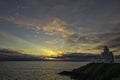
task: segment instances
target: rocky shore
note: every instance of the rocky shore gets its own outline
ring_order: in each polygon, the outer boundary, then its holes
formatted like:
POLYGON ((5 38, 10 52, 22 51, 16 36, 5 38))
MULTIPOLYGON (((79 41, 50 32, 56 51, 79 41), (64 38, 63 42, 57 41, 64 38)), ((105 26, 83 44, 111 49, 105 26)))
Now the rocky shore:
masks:
POLYGON ((59 73, 60 75, 64 75, 69 76, 74 79, 81 80, 120 80, 120 63, 90 63, 86 65, 77 69, 75 69, 71 71, 64 71, 59 73))

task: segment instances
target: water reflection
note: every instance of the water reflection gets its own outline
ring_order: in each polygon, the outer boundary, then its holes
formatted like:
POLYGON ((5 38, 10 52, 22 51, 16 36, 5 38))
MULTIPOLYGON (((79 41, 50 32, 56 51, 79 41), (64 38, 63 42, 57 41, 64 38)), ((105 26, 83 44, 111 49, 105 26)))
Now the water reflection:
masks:
POLYGON ((35 61, 31 62, 33 61, 26 62, 28 61, 24 62, 26 61, 21 61, 19 62, 0 62, 1 66, 0 64, 0 80, 76 80, 74 79, 73 79, 67 76, 62 76, 58 74, 56 73, 58 73, 65 70, 71 70, 77 68, 86 64, 88 63, 74 62, 67 62, 49 61, 51 62, 47 61, 49 62, 45 61, 35 61))

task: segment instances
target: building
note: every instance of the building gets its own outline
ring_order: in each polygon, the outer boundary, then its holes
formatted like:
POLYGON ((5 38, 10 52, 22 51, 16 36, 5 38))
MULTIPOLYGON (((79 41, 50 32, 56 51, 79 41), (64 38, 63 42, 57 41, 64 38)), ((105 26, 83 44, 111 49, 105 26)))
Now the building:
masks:
POLYGON ((103 51, 102 54, 102 58, 104 63, 114 63, 114 60, 113 53, 109 51, 108 47, 106 46, 105 46, 103 51))

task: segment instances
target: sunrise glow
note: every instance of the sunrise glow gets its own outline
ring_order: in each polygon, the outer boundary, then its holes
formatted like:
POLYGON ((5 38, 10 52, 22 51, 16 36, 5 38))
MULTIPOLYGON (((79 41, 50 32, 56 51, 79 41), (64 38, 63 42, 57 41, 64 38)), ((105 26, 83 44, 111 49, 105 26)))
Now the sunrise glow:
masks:
POLYGON ((0 49, 4 49, 13 50, 18 52, 21 54, 23 54, 41 57, 43 56, 46 57, 54 57, 61 56, 64 54, 70 54, 74 53, 85 54, 100 54, 102 49, 104 45, 107 45, 110 49, 112 51, 117 55, 120 53, 120 22, 120 13, 119 0, 108 0, 110 1, 104 0, 21 0, 11 0, 13 1, 5 0, 0 0, 0 6, 1 10, 0 17, 0 49))
POLYGON ((61 51, 57 51, 49 49, 42 49, 42 50, 44 54, 43 56, 48 57, 56 57, 61 55, 63 53, 61 51))

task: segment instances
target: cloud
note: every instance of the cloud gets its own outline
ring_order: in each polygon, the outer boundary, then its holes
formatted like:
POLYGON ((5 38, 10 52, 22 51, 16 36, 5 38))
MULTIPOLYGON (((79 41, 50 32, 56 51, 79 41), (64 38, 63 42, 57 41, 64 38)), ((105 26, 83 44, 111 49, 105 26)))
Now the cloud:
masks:
POLYGON ((23 17, 6 17, 2 18, 4 22, 15 24, 20 26, 17 27, 21 27, 25 29, 29 29, 35 31, 33 32, 38 33, 35 35, 39 35, 39 33, 43 32, 45 34, 49 36, 49 37, 54 36, 54 39, 50 41, 50 40, 45 41, 45 43, 50 44, 54 45, 53 44, 61 43, 60 47, 62 48, 64 44, 65 46, 64 42, 67 42, 67 40, 72 41, 76 36, 75 37, 76 33, 74 31, 70 30, 68 26, 67 27, 67 23, 62 20, 58 18, 56 18, 49 22, 41 26, 40 27, 41 23, 40 25, 39 20, 30 19, 23 17))
POLYGON ((38 19, 27 18, 23 16, 14 16, 16 17, 11 16, 9 17, 0 17, 0 20, 5 22, 14 24, 18 25, 22 25, 19 27, 21 27, 32 30, 37 33, 45 32, 43 33, 49 36, 56 36, 58 37, 54 37, 54 39, 50 41, 48 40, 45 42, 48 44, 52 44, 60 42, 67 44, 68 44, 72 45, 69 47, 73 47, 73 48, 78 50, 82 48, 82 49, 89 50, 96 49, 100 49, 105 45, 107 45, 111 48, 119 48, 120 45, 119 40, 120 35, 119 31, 120 31, 119 27, 120 23, 118 22, 103 24, 99 25, 101 26, 95 27, 96 26, 91 27, 87 26, 88 27, 81 27, 80 25, 80 29, 79 31, 75 31, 70 25, 61 19, 59 18, 55 18, 52 20, 43 24, 40 23, 42 22, 38 19), (83 32, 83 34, 79 34, 81 33, 83 32), (105 28, 107 29, 104 29, 105 28), (59 39, 61 40, 58 40, 59 39))
POLYGON ((56 43, 60 42, 62 41, 60 39, 52 39, 54 40, 45 41, 46 44, 58 44, 56 43))
POLYGON ((22 25, 20 26, 26 28, 31 29, 37 32, 37 31, 40 32, 38 31, 43 31, 45 34, 50 35, 58 35, 62 37, 66 37, 70 35, 74 34, 74 32, 66 28, 67 24, 65 22, 58 18, 55 18, 54 20, 42 25, 41 23, 40 25, 40 20, 27 18, 23 16, 19 16, 15 17, 14 16, 11 16, 7 17, 0 17, 1 21, 7 22, 8 23, 12 23, 18 25, 22 25))
POLYGON ((42 25, 40 24, 40 20, 34 19, 25 18, 24 16, 19 17, 15 17, 9 16, 11 17, 1 17, 1 20, 5 22, 14 24, 19 25, 21 25, 18 27, 21 27, 32 30, 37 33, 39 33, 43 31, 46 35, 52 36, 55 35, 60 37, 58 38, 63 38, 61 39, 65 40, 69 39, 69 41, 72 40, 70 41, 74 40, 71 38, 75 38, 77 36, 75 32, 69 29, 69 28, 66 22, 58 18, 56 18, 51 21, 47 23, 42 25))
POLYGON ((74 51, 79 52, 94 53, 98 53, 102 50, 105 45, 106 45, 112 50, 110 51, 114 51, 116 55, 117 54, 120 52, 119 48, 120 50, 120 32, 105 32, 103 33, 95 33, 91 34, 81 35, 76 34, 72 36, 69 36, 69 38, 67 38, 66 43, 69 44, 70 44, 70 45, 73 49, 74 51))
POLYGON ((14 48, 20 50, 22 50, 25 54, 36 55, 41 55, 42 54, 40 50, 40 49, 44 47, 45 46, 41 46, 35 43, 33 43, 29 41, 14 35, 6 32, 0 32, 0 45, 1 43, 0 47, 3 48, 14 48))
POLYGON ((51 35, 58 35, 63 38, 64 38, 73 34, 74 34, 74 32, 70 30, 67 28, 66 29, 67 24, 63 21, 57 18, 55 19, 51 22, 47 24, 45 24, 42 28, 42 29, 46 34, 51 35))
POLYGON ((43 57, 54 57, 61 56, 63 53, 63 51, 59 50, 53 50, 49 48, 42 48, 41 52, 42 51, 43 54, 44 52, 43 57))
POLYGON ((21 26, 29 29, 38 30, 40 29, 41 25, 39 20, 35 19, 26 18, 26 17, 19 15, 21 16, 12 16, 4 17, 0 17, 1 21, 8 23, 16 24, 17 25, 21 25, 21 26))
MULTIPOLYGON (((120 32, 113 32, 109 33, 104 33, 98 34, 100 33, 96 34, 93 34, 81 37, 79 39, 77 43, 80 43, 78 44, 82 43, 86 44, 86 43, 90 45, 94 45, 93 49, 103 49, 103 46, 107 45, 109 48, 117 49, 118 50, 120 47, 120 41, 119 43, 120 39, 120 32)), ((120 51, 118 51, 116 52, 120 52, 120 51)))
POLYGON ((62 4, 65 5, 75 4, 81 6, 82 5, 86 5, 91 4, 95 1, 94 0, 88 1, 90 0, 74 0, 76 1, 72 0, 59 0, 61 1, 55 0, 22 0, 20 1, 24 1, 25 4, 33 4, 34 5, 39 3, 42 4, 50 4, 47 6, 54 6, 62 4))
POLYGON ((93 54, 87 53, 69 53, 65 54, 61 55, 62 56, 54 57, 54 58, 62 60, 77 60, 80 61, 78 60, 83 61, 92 61, 94 59, 101 59, 101 57, 102 56, 93 54))
POLYGON ((6 49, 2 48, 1 50, 0 48, 0 61, 28 61, 39 60, 43 60, 43 58, 39 56, 39 57, 34 56, 26 54, 24 54, 21 52, 17 50, 13 49, 6 49))

